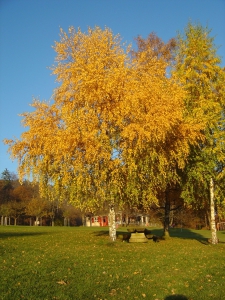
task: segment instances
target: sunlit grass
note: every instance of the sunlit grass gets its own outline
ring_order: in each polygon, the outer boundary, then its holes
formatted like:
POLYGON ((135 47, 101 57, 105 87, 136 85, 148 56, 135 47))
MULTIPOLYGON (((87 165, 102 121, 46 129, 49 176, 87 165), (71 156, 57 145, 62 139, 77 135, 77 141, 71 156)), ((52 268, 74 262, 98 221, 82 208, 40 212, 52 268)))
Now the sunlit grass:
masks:
MULTIPOLYGON (((174 299, 191 299, 195 300, 210 299, 225 299, 224 285, 225 277, 225 263, 224 259, 225 245, 225 232, 218 232, 220 242, 217 246, 206 243, 210 235, 210 231, 193 231, 177 229, 173 229, 171 233, 172 238, 158 243, 149 240, 148 243, 129 243, 118 241, 111 243, 108 237, 107 228, 65 227, 6 227, 0 226, 0 253, 1 257, 0 272, 0 299, 86 299, 151 299, 155 300, 174 299), (178 298, 177 294, 185 296, 178 298)), ((154 234, 160 234, 160 230, 155 230, 154 234)), ((119 230, 126 232, 126 227, 119 230)))

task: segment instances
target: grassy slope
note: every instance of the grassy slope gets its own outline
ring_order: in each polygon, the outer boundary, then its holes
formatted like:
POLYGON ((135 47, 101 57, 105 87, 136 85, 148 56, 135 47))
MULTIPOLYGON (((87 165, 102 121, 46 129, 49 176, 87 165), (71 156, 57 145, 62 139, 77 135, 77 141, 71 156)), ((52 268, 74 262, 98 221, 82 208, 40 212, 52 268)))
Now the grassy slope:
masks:
MULTIPOLYGON (((6 227, 0 226, 0 299, 42 299, 74 299, 78 300, 85 299, 151 299, 155 300, 190 299, 196 300, 211 299, 220 300, 225 299, 225 262, 224 258, 225 248, 225 232, 218 232, 220 241, 219 245, 211 245, 206 242, 210 235, 210 231, 194 231, 175 229, 171 230, 171 239, 155 243, 151 240, 147 243, 128 243, 117 240, 114 244, 109 241, 107 229, 101 228, 69 227, 6 227)), ((154 234, 160 234, 160 230, 155 230, 154 234)))

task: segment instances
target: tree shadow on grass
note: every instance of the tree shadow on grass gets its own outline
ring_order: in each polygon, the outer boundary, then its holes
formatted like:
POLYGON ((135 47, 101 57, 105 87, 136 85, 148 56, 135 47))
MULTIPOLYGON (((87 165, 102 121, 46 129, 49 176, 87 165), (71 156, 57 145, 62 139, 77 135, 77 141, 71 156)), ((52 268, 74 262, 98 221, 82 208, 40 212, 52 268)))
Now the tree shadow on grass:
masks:
POLYGON ((92 234, 96 236, 108 236, 109 234, 109 230, 101 230, 99 231, 94 231, 92 234))
MULTIPOLYGON (((188 229, 182 229, 175 228, 177 229, 170 229, 170 237, 174 237, 184 239, 194 239, 200 241, 205 241, 209 240, 199 233, 199 234, 192 231, 188 229)), ((109 234, 109 230, 98 230, 91 233, 94 235, 97 236, 108 236, 109 234)), ((151 229, 151 234, 159 237, 163 236, 163 229, 151 229)), ((119 234, 120 235, 129 234, 129 232, 125 229, 123 230, 121 230, 117 231, 117 238, 119 234)))
POLYGON ((165 297, 164 300, 188 300, 188 298, 186 296, 178 294, 174 294, 176 295, 170 295, 165 297))
POLYGON ((30 236, 45 235, 49 233, 45 232, 3 232, 1 233, 0 231, 0 239, 5 239, 13 237, 25 237, 30 236))
MULTIPOLYGON (((197 231, 184 228, 171 228, 169 232, 170 232, 170 237, 175 238, 185 239, 196 240, 205 245, 210 245, 211 243, 207 240, 211 237, 206 237, 203 232, 201 235, 201 230, 197 231)), ((96 236, 109 236, 109 230, 97 230, 92 233, 92 234, 96 236)), ((151 234, 156 236, 159 237, 163 236, 163 229, 152 229, 150 230, 148 229, 151 234)), ((130 233, 124 228, 124 229, 117 230, 117 237, 120 235, 126 235, 130 233)), ((224 241, 219 241, 219 243, 225 243, 224 241)))
MULTIPOLYGON (((197 231, 184 228, 172 228, 169 230, 170 236, 170 237, 175 238, 185 239, 196 240, 201 243, 205 245, 210 245, 212 244, 208 241, 211 237, 211 234, 209 230, 209 237, 206 237, 203 231, 202 233, 201 230, 197 231)), ((163 229, 152 229, 152 234, 156 235, 157 236, 162 236, 163 234, 163 229)), ((225 243, 224 241, 219 241, 219 243, 225 243)))

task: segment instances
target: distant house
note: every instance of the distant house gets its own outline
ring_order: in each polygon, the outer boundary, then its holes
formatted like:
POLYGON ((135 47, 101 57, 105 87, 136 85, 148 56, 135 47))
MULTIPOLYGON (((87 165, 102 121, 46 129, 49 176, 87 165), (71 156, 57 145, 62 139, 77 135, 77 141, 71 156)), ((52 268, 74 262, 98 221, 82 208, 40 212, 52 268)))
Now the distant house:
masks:
MULTIPOLYGON (((148 226, 149 224, 149 219, 150 221, 149 215, 143 214, 126 216, 121 213, 117 213, 116 216, 116 222, 117 226, 123 225, 121 226, 128 225, 137 225, 148 226)), ((91 226, 108 226, 108 216, 106 215, 96 215, 94 216, 87 216, 86 219, 86 226, 90 227, 91 226)))
POLYGON ((217 223, 217 229, 218 231, 223 230, 225 230, 225 220, 221 220, 221 221, 217 223))
POLYGON ((145 214, 137 214, 135 215, 131 215, 126 218, 126 224, 129 225, 135 225, 148 226, 149 224, 150 219, 149 215, 145 214))
POLYGON ((97 216, 92 216, 86 217, 86 226, 90 227, 91 226, 108 226, 108 216, 105 216, 99 215, 97 216))

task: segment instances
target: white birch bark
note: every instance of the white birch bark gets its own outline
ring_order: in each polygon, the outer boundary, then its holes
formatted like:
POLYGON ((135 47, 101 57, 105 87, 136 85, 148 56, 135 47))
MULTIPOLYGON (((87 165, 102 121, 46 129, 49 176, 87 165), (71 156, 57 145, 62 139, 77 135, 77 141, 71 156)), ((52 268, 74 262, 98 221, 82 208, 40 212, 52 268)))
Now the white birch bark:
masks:
POLYGON ((39 218, 36 216, 35 226, 38 226, 39 222, 39 218))
POLYGON ((110 205, 109 214, 109 234, 111 241, 115 241, 116 239, 116 227, 115 214, 114 205, 112 204, 110 205))
POLYGON ((211 231, 212 239, 211 237, 212 244, 216 244, 218 243, 217 232, 215 220, 215 210, 214 193, 214 183, 212 177, 210 180, 210 204, 211 220, 211 231))

